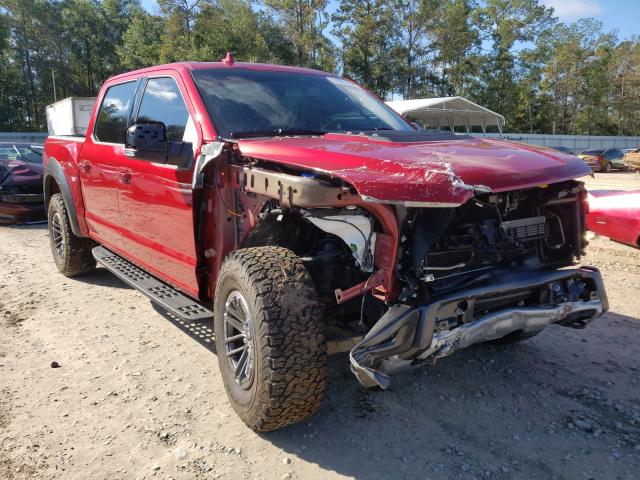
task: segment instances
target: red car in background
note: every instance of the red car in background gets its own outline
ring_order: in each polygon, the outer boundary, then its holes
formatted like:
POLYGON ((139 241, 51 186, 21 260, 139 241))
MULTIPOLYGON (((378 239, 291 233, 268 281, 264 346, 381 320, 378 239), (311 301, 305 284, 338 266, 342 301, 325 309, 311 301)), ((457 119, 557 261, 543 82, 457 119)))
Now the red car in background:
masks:
POLYGON ((42 145, 7 142, 0 142, 0 224, 42 221, 46 218, 45 214, 42 178, 42 145))
POLYGON ((589 191, 588 196, 588 204, 587 225, 588 229, 597 234, 608 237, 612 240, 639 248, 640 244, 640 190, 635 191, 589 191))

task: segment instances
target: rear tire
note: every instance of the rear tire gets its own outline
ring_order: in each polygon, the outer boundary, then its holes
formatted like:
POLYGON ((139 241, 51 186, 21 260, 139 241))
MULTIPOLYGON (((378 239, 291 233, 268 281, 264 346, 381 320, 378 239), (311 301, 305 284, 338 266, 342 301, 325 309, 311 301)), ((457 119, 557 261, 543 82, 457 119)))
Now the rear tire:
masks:
POLYGON ((602 167, 601 172, 608 173, 610 173, 612 169, 612 166, 610 162, 607 162, 603 168, 602 167))
POLYGON ((48 207, 48 227, 50 244, 54 261, 59 271, 68 277, 84 274, 93 271, 97 265, 91 251, 95 244, 92 240, 74 235, 72 231, 66 206, 62 194, 57 193, 51 196, 48 207))
POLYGON ((319 408, 325 390, 326 346, 324 325, 313 282, 302 261, 290 250, 279 247, 258 247, 235 250, 225 260, 218 275, 214 304, 214 326, 219 366, 230 403, 238 415, 252 430, 260 432, 275 430, 300 421, 311 415, 319 408))

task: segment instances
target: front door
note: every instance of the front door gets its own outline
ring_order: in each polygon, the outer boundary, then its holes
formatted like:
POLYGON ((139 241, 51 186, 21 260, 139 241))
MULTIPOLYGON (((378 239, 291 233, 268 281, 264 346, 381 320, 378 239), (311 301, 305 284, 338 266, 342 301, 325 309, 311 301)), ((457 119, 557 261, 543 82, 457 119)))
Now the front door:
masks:
POLYGON ((135 157, 124 155, 121 165, 127 182, 120 190, 119 203, 123 229, 122 238, 124 249, 133 261, 194 297, 198 296, 198 286, 196 274, 196 253, 191 183, 193 158, 193 148, 198 144, 198 134, 182 90, 179 86, 180 79, 167 71, 167 75, 147 79, 137 113, 132 123, 163 123, 166 127, 167 139, 171 142, 182 143, 182 149, 188 158, 170 158, 167 164, 154 155, 136 151, 135 157))
POLYGON ((78 157, 78 165, 80 173, 82 193, 85 206, 85 217, 92 237, 109 247, 116 249, 121 248, 121 220, 118 203, 118 192, 122 185, 123 180, 120 163, 124 155, 124 137, 134 103, 137 81, 134 80, 110 86, 107 88, 94 122, 92 135, 87 136, 78 157))

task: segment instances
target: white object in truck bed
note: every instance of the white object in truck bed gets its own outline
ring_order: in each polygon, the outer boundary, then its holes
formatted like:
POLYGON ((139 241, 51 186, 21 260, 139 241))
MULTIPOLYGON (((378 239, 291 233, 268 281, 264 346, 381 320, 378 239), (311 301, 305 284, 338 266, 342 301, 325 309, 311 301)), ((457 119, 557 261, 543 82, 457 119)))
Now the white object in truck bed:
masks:
POLYGON ((97 97, 69 97, 52 104, 46 107, 46 111, 48 132, 50 136, 85 136, 91 116, 92 110, 97 97))

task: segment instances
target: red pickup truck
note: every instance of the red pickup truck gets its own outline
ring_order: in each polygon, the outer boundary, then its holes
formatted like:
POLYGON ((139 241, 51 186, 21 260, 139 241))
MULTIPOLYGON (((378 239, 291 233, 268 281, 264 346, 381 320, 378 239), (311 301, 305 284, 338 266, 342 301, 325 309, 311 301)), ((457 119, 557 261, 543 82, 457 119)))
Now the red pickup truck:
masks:
POLYGON ((219 63, 176 63, 126 73, 109 79, 99 93, 86 138, 50 137, 45 144, 44 187, 53 260, 67 277, 91 271, 98 262, 182 321, 213 321, 219 365, 231 404, 247 425, 258 431, 277 429, 305 418, 318 408, 324 391, 327 354, 348 351, 352 371, 363 386, 387 388, 392 372, 427 364, 467 346, 486 341, 518 341, 536 334, 552 323, 580 329, 608 308, 600 273, 595 268, 575 266, 585 249, 585 189, 576 179, 591 172, 583 161, 554 150, 448 133, 419 130, 355 83, 327 73, 293 67, 235 63, 230 55, 219 63))

